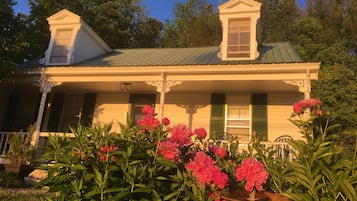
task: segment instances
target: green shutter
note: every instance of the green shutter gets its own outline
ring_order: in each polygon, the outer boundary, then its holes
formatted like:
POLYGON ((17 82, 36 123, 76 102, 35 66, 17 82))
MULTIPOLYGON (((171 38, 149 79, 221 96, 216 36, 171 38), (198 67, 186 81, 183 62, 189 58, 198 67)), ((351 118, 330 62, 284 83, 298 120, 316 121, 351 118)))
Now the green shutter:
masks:
POLYGON ((267 94, 263 93, 255 93, 257 94, 252 94, 252 131, 256 133, 256 135, 260 140, 265 141, 268 139, 267 126, 267 94))
POLYGON ((92 124, 93 116, 95 108, 96 98, 96 94, 94 93, 86 93, 84 97, 84 101, 82 111, 81 120, 81 124, 84 126, 91 126, 92 124))
POLYGON ((225 94, 223 93, 215 93, 211 94, 211 108, 210 127, 210 137, 211 139, 214 138, 214 134, 218 133, 222 133, 224 132, 224 128, 225 122, 224 123, 225 117, 225 108, 224 110, 225 102, 225 94))

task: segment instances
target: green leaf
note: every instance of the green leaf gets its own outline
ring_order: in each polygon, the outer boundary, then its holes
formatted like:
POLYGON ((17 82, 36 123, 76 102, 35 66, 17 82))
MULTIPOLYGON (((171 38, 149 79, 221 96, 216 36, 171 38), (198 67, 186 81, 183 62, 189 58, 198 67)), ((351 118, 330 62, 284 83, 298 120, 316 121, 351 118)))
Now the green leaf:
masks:
POLYGON ((356 191, 353 186, 352 186, 348 180, 343 180, 341 184, 342 188, 343 189, 341 189, 349 200, 353 200, 357 197, 356 192, 356 191))
POLYGON ((169 200, 174 197, 179 193, 179 191, 175 191, 175 192, 169 194, 164 197, 163 200, 169 200))

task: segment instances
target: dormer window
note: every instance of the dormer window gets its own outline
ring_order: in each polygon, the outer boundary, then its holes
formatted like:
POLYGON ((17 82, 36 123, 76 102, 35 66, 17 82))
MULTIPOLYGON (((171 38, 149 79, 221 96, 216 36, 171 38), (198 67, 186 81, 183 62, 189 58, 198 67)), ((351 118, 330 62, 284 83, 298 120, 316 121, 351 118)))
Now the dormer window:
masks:
POLYGON ((257 59, 259 55, 258 46, 260 39, 259 35, 260 29, 260 13, 261 3, 253 0, 230 0, 223 4, 218 7, 220 19, 222 23, 222 39, 220 52, 219 54, 222 60, 253 60, 257 59))
POLYGON ((48 48, 45 54, 45 58, 39 60, 41 64, 52 66, 59 65, 69 65, 90 59, 107 53, 112 51, 110 47, 106 44, 104 40, 99 37, 84 20, 81 19, 81 17, 65 9, 47 18, 50 26, 51 36, 48 48))
POLYGON ((250 30, 251 32, 250 23, 250 18, 242 18, 238 19, 229 19, 228 24, 228 35, 227 54, 227 58, 248 58, 250 55, 250 30))
POLYGON ((72 37, 73 29, 64 29, 62 30, 57 30, 55 35, 55 39, 53 42, 52 50, 49 63, 54 64, 59 64, 68 63, 69 50, 70 50, 72 43, 72 37))

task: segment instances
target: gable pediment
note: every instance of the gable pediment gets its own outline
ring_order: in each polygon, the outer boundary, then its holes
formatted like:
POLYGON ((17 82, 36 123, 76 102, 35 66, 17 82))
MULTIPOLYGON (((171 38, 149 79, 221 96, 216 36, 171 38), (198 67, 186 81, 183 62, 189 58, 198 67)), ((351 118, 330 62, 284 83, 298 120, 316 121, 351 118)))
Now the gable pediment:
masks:
POLYGON ((250 12, 259 11, 262 4, 253 0, 231 0, 219 6, 218 8, 221 15, 223 14, 227 14, 241 12, 250 12))
POLYGON ((63 9, 57 13, 47 18, 48 21, 50 25, 59 24, 75 24, 80 23, 81 17, 65 9, 63 9))

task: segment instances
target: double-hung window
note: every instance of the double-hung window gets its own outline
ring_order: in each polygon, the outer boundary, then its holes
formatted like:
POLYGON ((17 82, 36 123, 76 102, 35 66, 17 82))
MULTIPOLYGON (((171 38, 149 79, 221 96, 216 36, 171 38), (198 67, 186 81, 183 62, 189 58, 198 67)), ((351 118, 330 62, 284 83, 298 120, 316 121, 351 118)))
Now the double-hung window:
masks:
POLYGON ((227 100, 225 112, 226 115, 225 120, 225 132, 235 138, 241 141, 249 141, 250 139, 250 130, 251 126, 250 117, 250 96, 249 94, 245 95, 227 94, 226 99, 227 100))
POLYGON ((55 39, 53 43, 50 59, 49 63, 54 64, 59 64, 66 63, 68 62, 68 58, 69 50, 71 46, 72 37, 73 29, 61 29, 56 31, 56 36, 54 37, 55 39))
POLYGON ((251 19, 249 18, 238 18, 236 19, 229 19, 228 22, 228 35, 227 54, 227 58, 249 58, 250 56, 250 41, 251 19))

